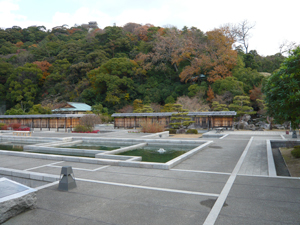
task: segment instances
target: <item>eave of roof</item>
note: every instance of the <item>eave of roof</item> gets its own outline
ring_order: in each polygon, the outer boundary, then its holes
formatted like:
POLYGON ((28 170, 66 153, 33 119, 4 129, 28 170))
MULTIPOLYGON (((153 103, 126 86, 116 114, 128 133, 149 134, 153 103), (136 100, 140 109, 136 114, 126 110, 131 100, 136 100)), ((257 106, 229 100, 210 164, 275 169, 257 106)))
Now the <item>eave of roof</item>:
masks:
MULTIPOLYGON (((112 114, 112 117, 165 117, 172 116, 172 114, 176 114, 178 112, 161 112, 159 113, 116 113, 112 114)), ((233 111, 211 111, 209 112, 190 112, 189 111, 188 116, 235 116, 237 112, 233 111)))
MULTIPOLYGON (((88 114, 36 114, 34 115, 0 115, 0 119, 8 119, 10 118, 25 119, 44 118, 80 118, 88 114)), ((91 115, 90 113, 89 115, 91 115)))

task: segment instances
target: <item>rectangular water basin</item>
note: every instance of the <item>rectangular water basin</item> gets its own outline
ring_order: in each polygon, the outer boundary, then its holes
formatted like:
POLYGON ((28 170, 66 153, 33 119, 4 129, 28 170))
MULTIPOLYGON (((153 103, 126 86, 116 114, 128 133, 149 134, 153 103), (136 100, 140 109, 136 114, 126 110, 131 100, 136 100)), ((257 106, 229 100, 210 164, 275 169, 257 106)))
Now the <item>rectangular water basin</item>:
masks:
POLYGON ((152 145, 148 145, 143 148, 141 148, 124 152, 117 154, 119 155, 136 156, 140 156, 142 157, 142 161, 147 162, 156 162, 165 163, 187 152, 197 146, 172 146, 164 147, 152 145))
POLYGON ((114 143, 108 144, 104 143, 106 144, 99 143, 101 144, 91 143, 84 142, 82 143, 77 144, 71 145, 73 144, 61 146, 55 146, 58 148, 68 148, 81 149, 98 150, 109 151, 121 148, 122 147, 130 146, 128 145, 130 144, 126 145, 122 144, 123 145, 117 144, 112 144, 114 143))

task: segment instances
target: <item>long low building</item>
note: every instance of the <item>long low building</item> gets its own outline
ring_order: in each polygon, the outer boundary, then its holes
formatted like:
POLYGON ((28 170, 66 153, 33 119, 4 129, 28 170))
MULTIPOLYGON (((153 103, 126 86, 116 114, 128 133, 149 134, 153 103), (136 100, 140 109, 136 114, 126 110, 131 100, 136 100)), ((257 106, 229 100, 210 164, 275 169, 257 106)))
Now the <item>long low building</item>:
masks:
MULTIPOLYGON (((163 125, 168 128, 171 121, 171 115, 177 112, 164 112, 162 113, 115 113, 111 115, 114 117, 114 128, 136 128, 140 127, 142 122, 150 121, 153 122, 157 122, 163 125)), ((205 129, 221 127, 228 128, 232 128, 233 124, 233 119, 236 115, 236 111, 212 111, 208 112, 189 112, 188 115, 194 122, 195 120, 194 127, 197 128, 201 128, 205 129)))
POLYGON ((61 129, 65 129, 66 132, 68 128, 72 129, 72 127, 74 127, 79 124, 79 122, 80 118, 84 116, 86 114, 40 114, 38 115, 0 115, 0 123, 4 123, 8 125, 10 124, 17 123, 32 128, 40 128, 40 130, 45 129, 56 128, 57 130, 61 129))

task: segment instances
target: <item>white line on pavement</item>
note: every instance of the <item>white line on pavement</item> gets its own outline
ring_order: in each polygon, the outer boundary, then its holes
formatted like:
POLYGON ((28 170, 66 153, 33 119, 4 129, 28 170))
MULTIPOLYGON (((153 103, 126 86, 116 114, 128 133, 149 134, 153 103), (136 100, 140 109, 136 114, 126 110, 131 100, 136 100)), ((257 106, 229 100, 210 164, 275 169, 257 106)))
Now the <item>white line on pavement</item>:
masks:
POLYGON ((203 173, 215 174, 226 175, 231 175, 231 173, 218 172, 208 171, 193 170, 189 170, 177 169, 169 169, 172 171, 177 171, 188 172, 203 173))
POLYGON ((224 135, 220 138, 218 139, 223 139, 229 135, 230 134, 226 134, 224 135))
POLYGON ((44 185, 34 188, 34 189, 39 190, 49 187, 55 185, 59 183, 59 181, 57 181, 44 185))
POLYGON ((58 162, 47 164, 40 166, 27 169, 24 170, 26 171, 32 170, 44 167, 49 166, 60 163, 64 162, 65 161, 60 161, 58 162))
POLYGON ((224 204, 229 193, 239 171, 244 160, 252 142, 253 138, 253 136, 252 136, 242 154, 233 171, 225 185, 221 193, 210 212, 205 221, 203 225, 211 225, 215 224, 217 218, 224 204))
POLYGON ((197 192, 181 190, 175 189, 161 188, 145 186, 138 185, 134 185, 121 183, 109 182, 94 180, 78 178, 76 178, 76 180, 81 181, 97 183, 102 184, 113 185, 118 186, 135 188, 151 190, 160 191, 170 192, 177 193, 185 194, 198 195, 214 197, 218 197, 219 195, 220 194, 207 193, 201 192, 197 192))
MULTIPOLYGON (((107 166, 102 166, 104 167, 100 167, 95 169, 88 169, 82 168, 72 167, 72 169, 77 170, 88 171, 93 172, 109 167, 107 166)), ((61 168, 62 166, 47 165, 48 167, 61 168)))

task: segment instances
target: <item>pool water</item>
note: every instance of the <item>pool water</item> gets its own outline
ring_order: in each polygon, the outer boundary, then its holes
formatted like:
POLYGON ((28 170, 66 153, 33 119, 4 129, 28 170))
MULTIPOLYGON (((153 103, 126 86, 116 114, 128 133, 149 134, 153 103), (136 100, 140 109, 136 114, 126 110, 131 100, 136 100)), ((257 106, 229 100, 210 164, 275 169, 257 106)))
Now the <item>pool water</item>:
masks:
POLYGON ((147 162, 157 162, 164 163, 169 161, 187 152, 189 150, 185 149, 180 150, 168 149, 163 149, 167 151, 163 153, 159 153, 158 150, 160 148, 154 148, 149 149, 145 148, 143 149, 137 149, 121 153, 119 155, 139 156, 143 157, 142 158, 142 161, 147 162))
POLYGON ((96 145, 74 145, 70 146, 63 146, 59 148, 68 148, 83 149, 98 150, 104 150, 108 151, 113 150, 120 148, 120 146, 112 146, 96 145))

